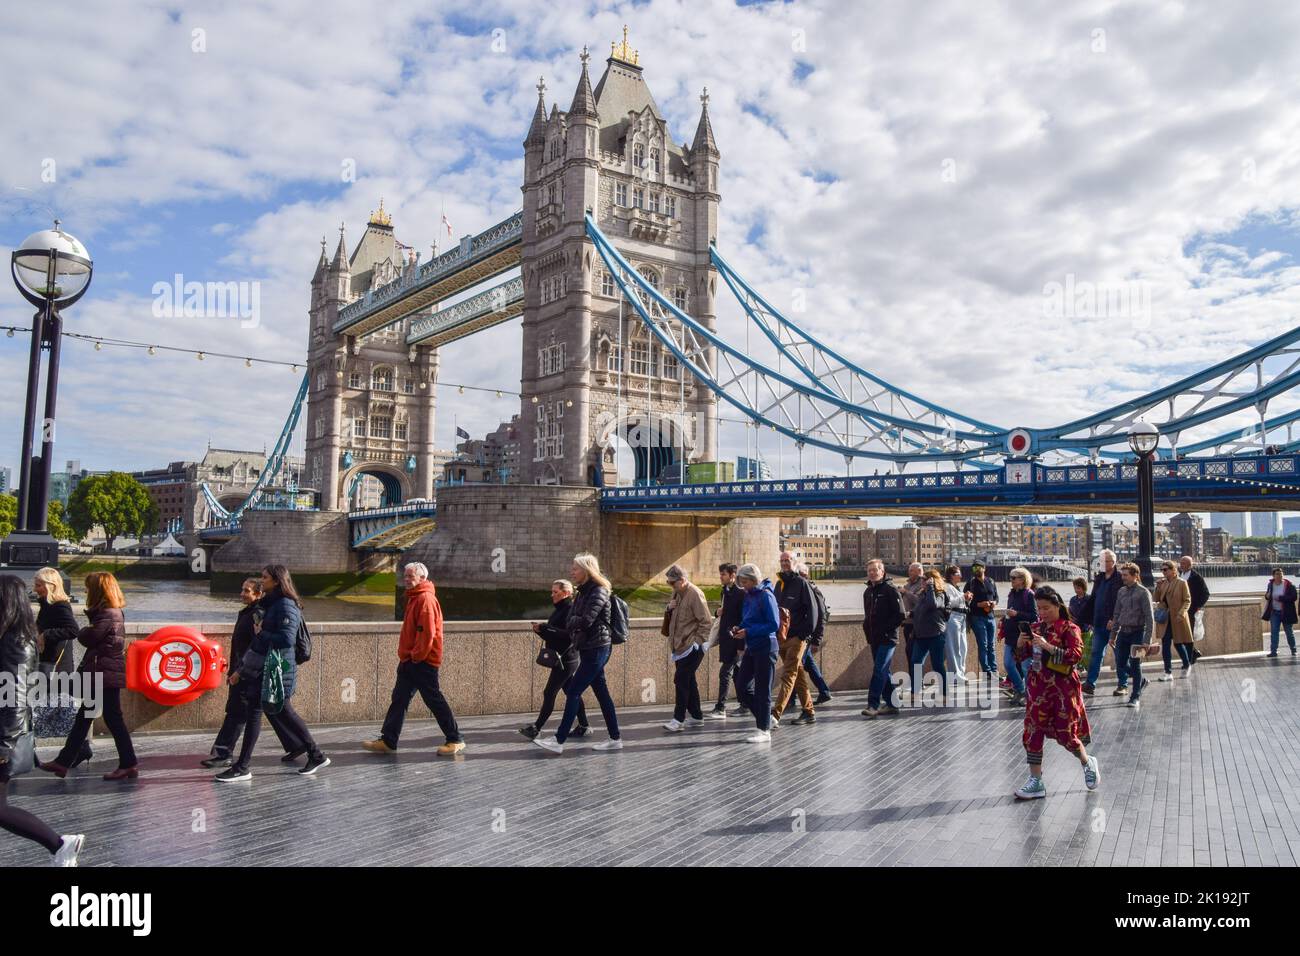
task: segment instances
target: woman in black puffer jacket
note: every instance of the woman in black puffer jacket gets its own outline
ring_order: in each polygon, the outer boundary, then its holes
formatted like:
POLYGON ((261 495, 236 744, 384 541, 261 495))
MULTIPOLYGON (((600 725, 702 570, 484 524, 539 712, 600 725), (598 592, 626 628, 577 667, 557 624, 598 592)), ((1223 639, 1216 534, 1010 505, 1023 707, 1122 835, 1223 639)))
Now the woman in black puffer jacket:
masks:
POLYGON ((53 855, 57 866, 74 866, 85 837, 78 835, 61 836, 31 813, 8 805, 7 800, 13 762, 20 739, 32 731, 32 713, 28 696, 29 676, 37 667, 36 632, 25 583, 13 575, 0 575, 0 679, 12 687, 12 693, 0 694, 0 828, 42 845, 53 855))
POLYGON ((124 780, 138 778, 137 759, 121 707, 121 694, 126 685, 125 633, 123 608, 126 602, 114 576, 107 572, 92 572, 85 579, 87 613, 91 622, 78 633, 78 641, 86 650, 78 670, 83 680, 91 682, 89 687, 83 687, 83 703, 65 745, 54 762, 41 764, 41 768, 63 778, 77 758, 90 732, 93 718, 87 705, 91 705, 96 676, 102 677, 102 716, 114 739, 119 757, 119 768, 104 775, 105 780, 124 780))

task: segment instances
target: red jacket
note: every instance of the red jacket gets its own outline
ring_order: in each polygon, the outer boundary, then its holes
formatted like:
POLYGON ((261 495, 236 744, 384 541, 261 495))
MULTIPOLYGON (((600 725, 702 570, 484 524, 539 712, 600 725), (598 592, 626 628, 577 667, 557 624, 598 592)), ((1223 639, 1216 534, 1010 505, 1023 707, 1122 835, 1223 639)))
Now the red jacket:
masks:
POLYGON ((415 586, 406 590, 404 619, 400 635, 398 653, 400 661, 426 662, 437 668, 441 665, 443 646, 443 619, 433 582, 426 579, 415 586))

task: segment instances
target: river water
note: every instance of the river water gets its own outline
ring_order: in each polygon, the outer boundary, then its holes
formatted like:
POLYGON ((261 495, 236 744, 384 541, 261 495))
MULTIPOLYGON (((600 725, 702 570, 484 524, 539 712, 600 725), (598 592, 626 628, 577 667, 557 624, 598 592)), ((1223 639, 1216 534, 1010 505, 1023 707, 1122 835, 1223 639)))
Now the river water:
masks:
MULTIPOLYGON (((128 581, 120 582, 127 601, 126 613, 128 622, 188 623, 232 621, 241 606, 238 596, 231 594, 211 595, 206 581, 128 581)), ((392 595, 371 595, 364 599, 320 597, 304 598, 306 618, 312 622, 343 621, 391 621, 393 617, 392 595)), ((832 609, 848 614, 861 610, 863 583, 854 581, 818 581, 832 609)), ((1262 595, 1266 580, 1263 576, 1235 578, 1208 578, 1207 583, 1213 596, 1262 595)), ((443 609, 449 619, 456 619, 455 608, 448 606, 443 609)), ((1066 581, 1058 585, 1067 598, 1072 594, 1066 581)), ((1009 583, 999 581, 999 591, 1005 596, 1009 583)))

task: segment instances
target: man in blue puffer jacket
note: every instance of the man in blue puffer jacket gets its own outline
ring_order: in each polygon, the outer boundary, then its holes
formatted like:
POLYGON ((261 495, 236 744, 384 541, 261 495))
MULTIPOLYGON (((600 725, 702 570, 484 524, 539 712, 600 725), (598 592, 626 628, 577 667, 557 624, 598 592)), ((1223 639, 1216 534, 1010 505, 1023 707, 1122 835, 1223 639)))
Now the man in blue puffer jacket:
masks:
POLYGON ((741 566, 737 573, 737 583, 745 590, 741 626, 732 632, 732 636, 744 640, 745 650, 737 679, 737 695, 740 703, 754 715, 758 731, 746 740, 752 743, 770 743, 771 699, 771 684, 777 658, 777 638, 780 622, 777 600, 769 580, 761 580, 761 571, 752 563, 741 566))

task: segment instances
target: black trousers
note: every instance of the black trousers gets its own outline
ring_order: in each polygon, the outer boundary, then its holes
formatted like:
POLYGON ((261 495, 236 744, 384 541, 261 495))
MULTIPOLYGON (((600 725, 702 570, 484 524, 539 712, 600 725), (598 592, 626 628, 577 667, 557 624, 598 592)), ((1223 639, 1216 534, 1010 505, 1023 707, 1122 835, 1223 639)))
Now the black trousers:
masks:
POLYGON ((62 843, 62 837, 33 814, 27 811, 9 806, 7 802, 9 779, 6 767, 0 767, 0 829, 24 838, 41 844, 51 853, 57 851, 62 843))
POLYGON ((448 743, 463 742, 450 706, 440 689, 438 679, 438 669, 427 662, 403 661, 397 667, 397 678, 392 692, 391 703, 383 724, 381 737, 389 747, 396 748, 411 700, 417 691, 435 718, 448 743))
MULTIPOLYGON (((234 686, 228 685, 228 695, 224 719, 210 752, 211 757, 227 758, 233 756, 235 748, 248 721, 248 702, 246 698, 246 683, 242 681, 234 686)), ((271 720, 271 725, 286 753, 298 752, 307 749, 305 742, 293 735, 291 730, 282 720, 271 720)))
POLYGON ((726 636, 719 638, 718 644, 720 661, 718 681, 719 690, 715 709, 724 709, 729 689, 739 667, 739 663, 743 647, 742 642, 726 636))
MULTIPOLYGON (((103 691, 103 705, 102 718, 113 737, 118 753, 120 770, 136 767, 137 760, 130 734, 125 722, 121 707, 121 689, 105 687, 103 691)), ((69 768, 81 753, 89 735, 93 720, 88 714, 84 701, 65 744, 55 761, 69 768)))
MULTIPOLYGON (((261 679, 241 679, 234 688, 243 690, 246 719, 243 730, 243 742, 238 756, 232 765, 233 769, 244 771, 248 769, 260 734, 263 712, 261 679)), ((301 742, 292 749, 306 748, 310 758, 314 760, 323 756, 301 716, 293 708, 290 701, 286 700, 280 713, 265 715, 282 742, 286 739, 301 742)))
POLYGON ((674 684, 676 692, 675 696, 674 717, 679 722, 684 720, 687 714, 696 719, 703 719, 696 673, 704 657, 703 653, 697 645, 687 656, 675 662, 674 684))
MULTIPOLYGON (((562 667, 552 668, 544 688, 542 705, 534 725, 540 731, 554 711, 554 706, 559 692, 574 675, 580 663, 580 657, 575 653, 570 657, 562 657, 562 667)), ((585 729, 590 727, 583 702, 580 696, 577 714, 577 724, 585 729)))

